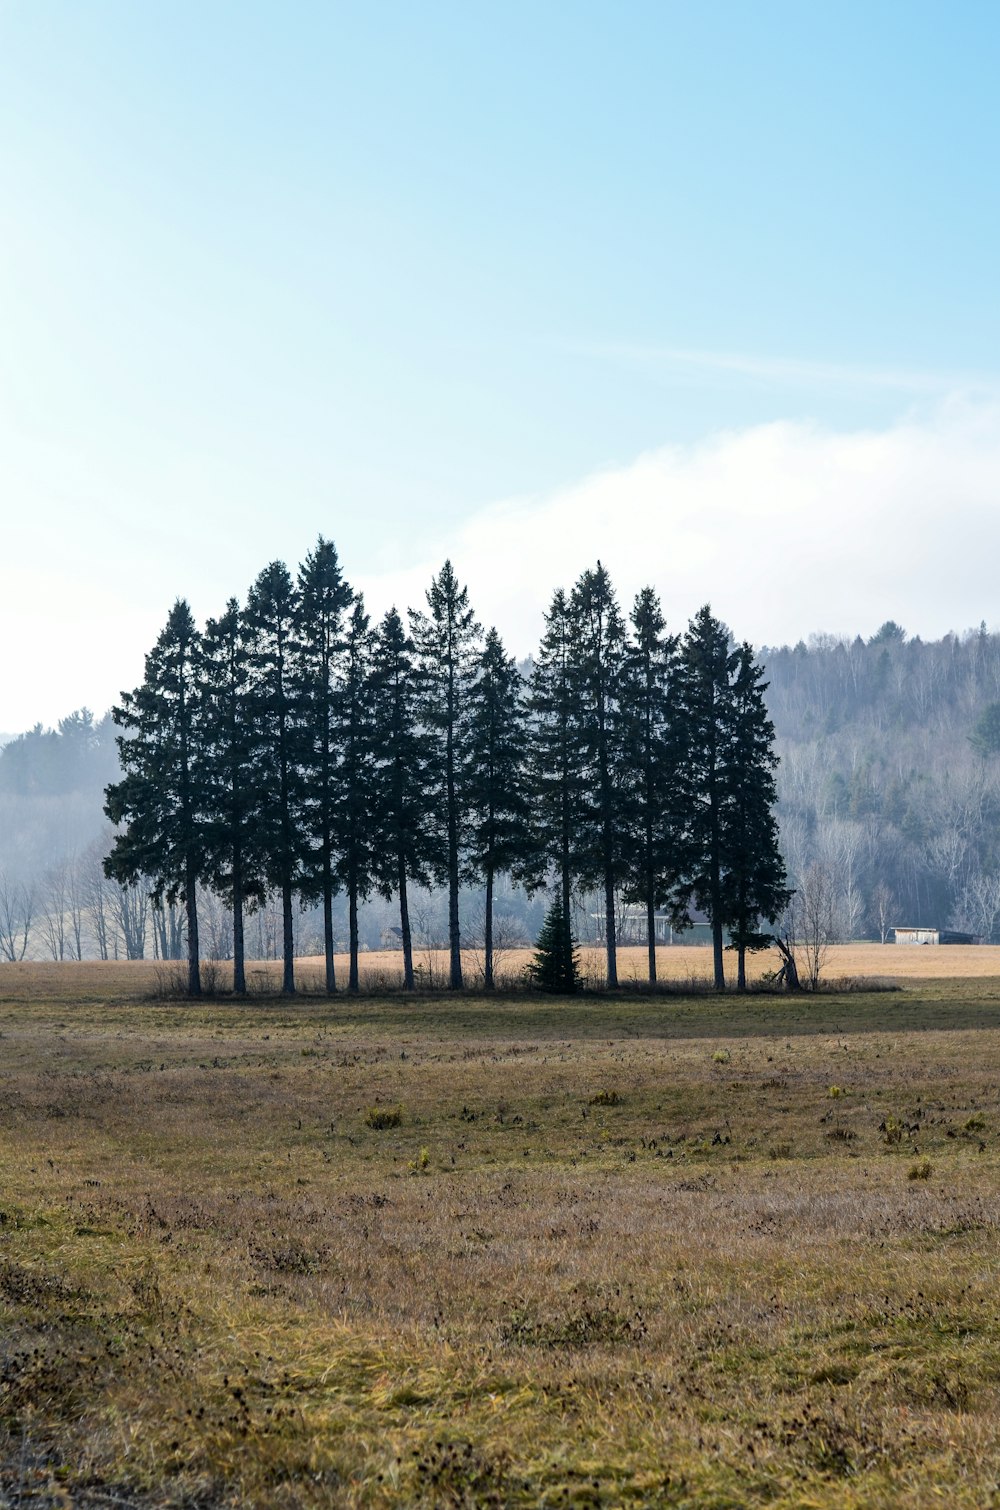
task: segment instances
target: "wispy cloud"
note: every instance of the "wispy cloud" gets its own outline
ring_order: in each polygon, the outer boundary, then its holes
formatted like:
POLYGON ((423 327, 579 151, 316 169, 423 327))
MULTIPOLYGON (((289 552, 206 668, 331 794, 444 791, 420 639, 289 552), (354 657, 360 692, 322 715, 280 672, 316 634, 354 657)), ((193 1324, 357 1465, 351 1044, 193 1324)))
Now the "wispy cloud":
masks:
POLYGON ((665 376, 693 371, 741 378, 768 385, 844 390, 871 390, 930 397, 961 392, 1000 396, 1000 374, 925 370, 901 367, 878 367, 733 352, 628 343, 585 343, 572 347, 576 352, 646 370, 652 375, 665 376))

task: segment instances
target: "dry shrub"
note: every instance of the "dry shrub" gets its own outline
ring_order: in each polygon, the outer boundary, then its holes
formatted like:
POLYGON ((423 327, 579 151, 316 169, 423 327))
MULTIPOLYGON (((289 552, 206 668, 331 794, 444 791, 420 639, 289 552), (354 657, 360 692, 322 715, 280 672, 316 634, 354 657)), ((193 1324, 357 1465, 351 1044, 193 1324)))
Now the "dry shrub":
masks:
POLYGON ((398 1105, 394 1107, 372 1106, 368 1108, 364 1120, 366 1127, 375 1130, 385 1130, 399 1127, 402 1122, 402 1107, 398 1105))

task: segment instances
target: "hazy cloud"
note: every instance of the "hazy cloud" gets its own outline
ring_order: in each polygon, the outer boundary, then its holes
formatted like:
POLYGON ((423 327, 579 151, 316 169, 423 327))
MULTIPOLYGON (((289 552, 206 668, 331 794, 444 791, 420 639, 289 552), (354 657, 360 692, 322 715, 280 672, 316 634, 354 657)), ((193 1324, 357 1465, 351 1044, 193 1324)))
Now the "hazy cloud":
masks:
POLYGON ((869 633, 889 616, 925 637, 1000 619, 1000 403, 956 398, 881 430, 834 431, 815 425, 780 422, 714 435, 698 445, 665 447, 547 495, 503 501, 483 511, 408 570, 363 579, 371 608, 418 603, 433 571, 450 555, 483 620, 496 623, 512 649, 525 654, 537 641, 543 609, 557 585, 567 585, 599 556, 609 566, 625 603, 648 581, 659 589, 669 622, 677 628, 706 600, 737 634, 758 644, 794 641, 814 631, 869 633))
MULTIPOLYGON (((716 434, 697 444, 665 447, 543 495, 512 498, 481 510, 448 536, 420 537, 419 519, 403 532, 412 564, 402 571, 361 571, 356 550, 343 555, 347 575, 365 590, 371 612, 419 605, 432 575, 450 555, 483 623, 495 623, 511 650, 522 656, 535 649, 550 595, 600 557, 611 571, 625 606, 646 582, 658 587, 671 628, 679 629, 705 600, 740 636, 761 643, 793 642, 815 631, 869 634, 890 616, 926 638, 1000 618, 1000 401, 951 399, 880 429, 838 431, 815 424, 778 422, 716 434)), ((231 592, 242 595, 255 572, 280 551, 292 567, 314 543, 316 530, 289 519, 280 540, 263 542, 254 528, 226 537, 217 507, 204 505, 205 527, 193 534, 166 511, 144 508, 108 527, 112 499, 74 510, 70 500, 82 498, 79 479, 57 479, 39 496, 67 500, 56 526, 51 503, 11 512, 0 576, 8 657, 0 705, 0 729, 20 729, 38 719, 49 721, 86 702, 100 712, 142 676, 142 663, 177 592, 188 595, 199 617, 220 612, 231 592), (44 551, 38 547, 37 528, 49 524, 44 551)), ((372 519, 370 564, 377 561, 385 534, 372 519)), ((29 498, 36 479, 26 474, 22 493, 29 498)))

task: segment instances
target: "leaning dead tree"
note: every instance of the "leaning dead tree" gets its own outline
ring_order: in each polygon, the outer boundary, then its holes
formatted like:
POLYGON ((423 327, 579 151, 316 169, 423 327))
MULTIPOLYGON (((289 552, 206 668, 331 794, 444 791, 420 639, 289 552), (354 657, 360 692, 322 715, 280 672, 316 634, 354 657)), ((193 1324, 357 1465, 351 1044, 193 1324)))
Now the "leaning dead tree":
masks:
POLYGON ((775 984, 791 992, 801 991, 802 987, 794 952, 794 946, 789 938, 772 935, 772 940, 782 959, 782 963, 775 975, 775 984))

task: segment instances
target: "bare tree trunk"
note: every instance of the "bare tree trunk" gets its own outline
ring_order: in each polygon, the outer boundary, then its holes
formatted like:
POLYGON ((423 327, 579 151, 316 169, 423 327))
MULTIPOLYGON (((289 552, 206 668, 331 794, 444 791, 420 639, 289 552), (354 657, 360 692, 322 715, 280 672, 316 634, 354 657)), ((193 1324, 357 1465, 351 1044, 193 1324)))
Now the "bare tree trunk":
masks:
POLYGON ((193 997, 201 997, 198 914, 197 909, 197 876, 194 862, 189 856, 187 864, 186 887, 186 902, 188 947, 188 996, 193 997))
POLYGON ((325 972, 325 987, 327 995, 334 995, 336 990, 332 907, 333 901, 333 885, 329 854, 330 847, 329 840, 325 838, 324 845, 323 909, 325 972))
POLYGON ((83 882, 80 857, 75 854, 70 863, 70 889, 69 906, 73 956, 78 962, 83 958, 82 950, 83 920, 85 903, 83 882))
MULTIPOLYGON (((722 914, 722 884, 720 850, 720 830, 721 822, 715 774, 709 774, 709 797, 711 840, 709 886, 713 949, 714 983, 715 989, 721 991, 725 990, 722 914)), ((713 749, 713 770, 716 756, 713 749)))
POLYGON ((606 939, 607 983, 609 989, 614 989, 618 987, 617 964, 617 937, 613 874, 610 869, 605 872, 604 888, 606 919, 606 939))
POLYGON ((722 945, 722 878, 718 860, 714 858, 711 867, 711 962, 715 971, 715 991, 725 991, 725 954, 722 945))
POLYGON ((358 902, 357 887, 353 879, 348 886, 349 904, 349 948, 350 952, 349 967, 349 991, 353 994, 359 993, 358 942, 358 902))
POLYGON ((494 876, 492 864, 487 866, 486 877, 485 919, 484 932, 484 988, 491 991, 494 987, 493 944, 493 906, 494 876))
MULTIPOLYGON (((454 871, 449 880, 449 935, 450 957, 449 987, 454 990, 463 990, 463 977, 459 912, 459 891, 457 875, 454 871)), ((457 848, 455 863, 457 871, 457 848)))
POLYGON ((569 865, 569 846, 567 834, 564 829, 563 840, 563 859, 561 880, 564 923, 564 976, 567 983, 573 979, 573 951, 571 917, 571 881, 569 865))
POLYGON ((183 932, 183 914, 172 904, 170 910, 169 921, 170 925, 171 959, 181 959, 184 945, 183 932))
POLYGON ((652 885, 649 882, 647 892, 647 937, 648 959, 648 977, 650 985, 655 985, 657 980, 656 944, 655 929, 655 911, 652 885))
POLYGON ((404 989, 411 992, 415 986, 414 977, 411 928, 410 923, 405 862, 400 856, 398 885, 404 969, 404 989))
POLYGON ((294 965, 294 946, 292 900, 291 882, 285 881, 282 886, 283 942, 283 992, 287 994, 295 994, 294 965))
POLYGON ((244 921, 244 901, 242 883, 234 866, 233 893, 233 984, 234 994, 242 996, 246 994, 244 921))
POLYGON ((713 918, 712 925, 714 980, 715 989, 720 991, 725 989, 723 931, 721 920, 713 918))

